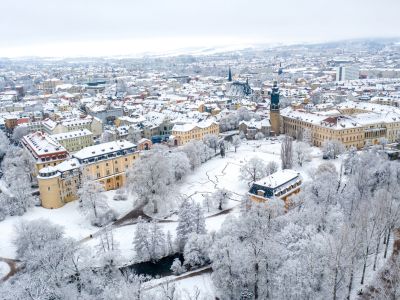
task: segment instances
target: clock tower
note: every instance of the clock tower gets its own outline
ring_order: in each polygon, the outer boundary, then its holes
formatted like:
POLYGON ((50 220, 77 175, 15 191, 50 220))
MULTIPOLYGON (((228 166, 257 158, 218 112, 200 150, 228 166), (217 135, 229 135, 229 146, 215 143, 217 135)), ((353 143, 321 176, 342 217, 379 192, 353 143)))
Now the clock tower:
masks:
POLYGON ((277 86, 277 81, 274 81, 274 82, 271 93, 270 110, 270 115, 271 129, 275 135, 279 135, 280 133, 280 113, 279 94, 280 94, 278 84, 277 86))

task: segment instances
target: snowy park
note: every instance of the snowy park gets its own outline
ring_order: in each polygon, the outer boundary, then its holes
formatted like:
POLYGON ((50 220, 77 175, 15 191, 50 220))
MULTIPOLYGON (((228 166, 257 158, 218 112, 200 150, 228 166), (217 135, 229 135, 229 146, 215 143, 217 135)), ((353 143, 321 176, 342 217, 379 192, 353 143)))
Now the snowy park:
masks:
MULTIPOLYGON (((32 207, 22 216, 8 217, 0 223, 0 257, 11 259, 19 259, 13 236, 17 227, 21 226, 21 222, 38 220, 42 223, 50 222, 61 227, 66 237, 78 241, 90 261, 92 267, 100 268, 109 262, 103 255, 99 255, 99 249, 111 241, 113 251, 113 263, 122 268, 129 268, 149 258, 146 253, 139 252, 137 244, 140 237, 136 235, 143 230, 150 232, 154 229, 158 237, 166 243, 174 244, 179 239, 181 211, 179 209, 180 203, 192 203, 188 209, 196 211, 200 209, 204 215, 204 232, 217 235, 223 228, 224 221, 229 217, 239 220, 243 209, 242 202, 249 190, 250 181, 243 176, 244 166, 254 161, 265 166, 271 165, 280 167, 282 142, 276 139, 262 139, 264 140, 244 141, 236 148, 228 147, 223 158, 219 154, 210 156, 210 158, 199 164, 192 170, 186 170, 184 175, 173 184, 174 194, 169 194, 170 199, 176 199, 156 213, 135 209, 138 200, 137 195, 126 188, 126 200, 116 200, 117 191, 102 192, 97 198, 104 200, 109 208, 113 210, 117 220, 101 228, 93 225, 92 220, 82 213, 78 201, 73 201, 58 209, 50 210, 40 207, 32 207), (139 213, 131 215, 135 210, 139 213)), ((192 297, 199 291, 203 297, 216 297, 218 293, 212 279, 211 266, 195 267, 173 275, 167 266, 168 275, 161 278, 156 278, 144 284, 145 290, 159 293, 171 284, 177 289, 178 293, 192 297)), ((300 173, 303 182, 311 185, 315 184, 320 188, 321 181, 328 180, 323 176, 317 180, 314 172, 326 172, 320 168, 321 164, 333 172, 339 172, 343 165, 348 164, 348 154, 340 156, 336 159, 327 161, 323 159, 321 149, 314 147, 307 147, 306 151, 300 151, 294 158, 293 169, 300 173)), ((388 247, 380 245, 378 255, 370 253, 365 256, 365 265, 370 267, 374 264, 374 270, 361 275, 364 282, 371 281, 376 271, 384 264, 383 252, 391 251, 394 239, 390 239, 388 247)), ((357 272, 353 275, 354 284, 353 295, 360 289, 361 273, 357 272)), ((164 255, 173 254, 177 250, 169 250, 168 253, 154 254, 159 258, 164 255)), ((6 275, 9 265, 3 263, 2 272, 6 275)), ((362 269, 362 264, 356 264, 355 269, 362 269)), ((207 239, 199 242, 207 244, 207 239)), ((295 152, 298 146, 294 142, 295 152)), ((294 227, 289 230, 301 230, 294 227)), ((161 149, 154 152, 165 151, 161 149)))

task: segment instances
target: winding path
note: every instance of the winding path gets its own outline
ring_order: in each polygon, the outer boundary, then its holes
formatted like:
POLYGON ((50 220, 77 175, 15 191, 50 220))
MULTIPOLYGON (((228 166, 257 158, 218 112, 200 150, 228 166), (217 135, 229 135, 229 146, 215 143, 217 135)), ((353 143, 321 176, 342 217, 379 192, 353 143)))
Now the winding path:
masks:
POLYGON ((9 265, 10 270, 7 275, 0 279, 0 283, 2 280, 3 282, 5 281, 15 274, 19 269, 17 266, 17 263, 21 261, 13 259, 12 259, 0 257, 0 261, 4 262, 9 265))

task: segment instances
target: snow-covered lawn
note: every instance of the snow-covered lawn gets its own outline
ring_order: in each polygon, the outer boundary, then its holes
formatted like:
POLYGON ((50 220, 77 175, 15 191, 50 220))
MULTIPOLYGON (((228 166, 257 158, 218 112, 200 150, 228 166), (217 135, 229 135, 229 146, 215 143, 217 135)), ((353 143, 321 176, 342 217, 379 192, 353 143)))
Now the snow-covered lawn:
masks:
POLYGON ((0 279, 1 279, 7 275, 9 273, 10 269, 8 264, 2 261, 0 261, 0 279))
POLYGON ((215 299, 216 295, 214 286, 211 277, 211 272, 201 274, 187 277, 190 272, 180 276, 170 276, 159 279, 152 280, 149 284, 149 288, 152 292, 157 293, 162 295, 167 288, 167 282, 169 282, 169 287, 175 286, 177 294, 186 299, 195 299, 196 292, 200 292, 200 299, 215 299), (186 277, 181 279, 180 277, 186 277))
MULTIPOLYGON (((22 216, 18 216, 8 217, 4 220, 0 222, 0 257, 11 258, 16 258, 16 250, 12 242, 15 235, 15 227, 19 222, 39 219, 59 225, 63 227, 66 236, 79 240, 82 239, 99 230, 99 228, 91 225, 89 220, 88 220, 78 211, 78 201, 73 201, 58 209, 51 210, 40 207, 33 207, 29 209, 27 213, 22 216)), ((125 201, 117 201, 111 200, 116 191, 105 192, 108 199, 108 204, 121 216, 130 211, 133 205, 133 200, 129 199, 125 201)))
MULTIPOLYGON (((198 193, 202 194, 211 193, 220 188, 224 188, 241 196, 248 191, 248 184, 239 180, 240 169, 247 161, 253 157, 258 157, 266 162, 274 161, 280 164, 280 144, 267 141, 249 141, 245 142, 238 148, 236 153, 231 149, 226 152, 226 158, 216 157, 205 163, 198 168, 192 173, 185 177, 183 181, 179 185, 179 190, 183 195, 190 196, 198 193)), ((202 199, 198 197, 193 199, 202 199)))
MULTIPOLYGON (((239 180, 241 166, 253 157, 258 157, 266 163, 274 161, 280 164, 280 143, 276 141, 264 140, 262 141, 246 141, 241 144, 236 153, 231 148, 226 152, 226 158, 216 157, 201 165, 193 172, 188 174, 177 186, 178 193, 192 198, 199 203, 203 203, 204 195, 215 191, 219 188, 224 188, 232 192, 232 198, 226 207, 232 209, 227 213, 206 218, 206 226, 208 231, 217 231, 228 215, 239 213, 238 201, 248 190, 248 184, 239 180)), ((97 232, 99 228, 92 226, 89 221, 78 212, 78 202, 74 201, 58 209, 50 210, 39 207, 32 207, 23 217, 8 217, 0 223, 0 256, 8 258, 17 258, 12 240, 15 235, 15 225, 19 222, 25 220, 32 220, 41 218, 47 221, 63 226, 66 236, 79 240, 97 232)), ((118 243, 122 257, 121 266, 130 262, 136 258, 132 243, 134 236, 136 225, 129 225, 113 229, 115 239, 118 243)), ((130 211, 134 205, 132 197, 125 201, 113 201, 114 191, 105 192, 109 206, 117 212, 118 216, 122 216, 130 211)), ((322 161, 320 149, 312 148, 312 154, 313 160, 299 169, 302 175, 306 180, 308 170, 317 167, 322 161)), ((177 223, 171 222, 169 223, 159 223, 165 233, 169 231, 174 239, 177 223)), ((94 248, 99 242, 97 237, 84 244, 93 248, 93 257, 96 252, 94 248)), ((214 209, 205 215, 212 215, 220 211, 214 209)), ((169 220, 176 221, 177 216, 173 215, 169 220)), ((339 160, 333 162, 338 165, 339 160)))

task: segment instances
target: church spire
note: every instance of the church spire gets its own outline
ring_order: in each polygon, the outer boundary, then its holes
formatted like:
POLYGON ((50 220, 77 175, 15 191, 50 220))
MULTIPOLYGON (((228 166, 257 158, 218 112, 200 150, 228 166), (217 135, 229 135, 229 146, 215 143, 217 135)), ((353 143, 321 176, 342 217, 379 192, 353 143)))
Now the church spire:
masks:
POLYGON ((228 78, 228 82, 232 82, 232 74, 230 66, 229 65, 228 78))

